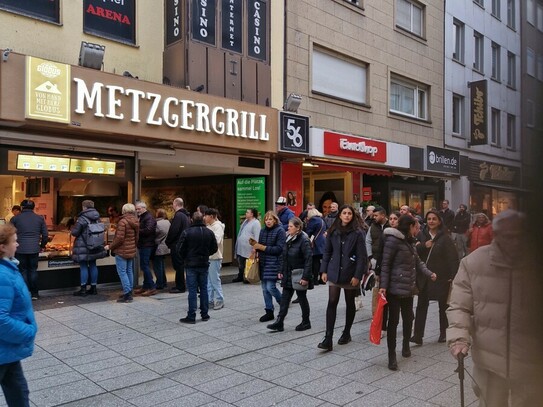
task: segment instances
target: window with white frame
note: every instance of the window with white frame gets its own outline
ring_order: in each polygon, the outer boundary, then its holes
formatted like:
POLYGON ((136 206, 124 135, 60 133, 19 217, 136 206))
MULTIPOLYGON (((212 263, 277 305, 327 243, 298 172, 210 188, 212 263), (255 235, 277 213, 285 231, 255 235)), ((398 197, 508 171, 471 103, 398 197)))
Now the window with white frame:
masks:
POLYGON ((534 0, 526 0, 526 18, 527 22, 533 25, 535 25, 535 5, 534 0))
POLYGON ((535 52, 531 48, 527 48, 526 57, 527 74, 533 77, 535 77, 536 73, 536 63, 535 52))
POLYGON ((543 81, 543 55, 538 55, 537 58, 537 79, 541 81, 543 81))
POLYGON ((501 119, 501 114, 500 110, 493 108, 491 110, 491 144, 498 146, 500 145, 500 139, 501 119))
POLYGON ((452 132, 454 135, 461 136, 463 135, 464 120, 463 109, 464 103, 464 99, 461 95, 453 94, 452 103, 452 132))
POLYGON ((396 24, 400 27, 417 35, 422 37, 424 33, 424 7, 412 0, 396 0, 396 24))
POLYGON ((464 63, 464 24, 458 20, 454 19, 453 22, 453 32, 454 44, 453 59, 459 62, 464 63))
POLYGON ((507 70, 508 68, 507 76, 507 85, 512 88, 516 88, 516 57, 514 53, 510 52, 508 52, 507 57, 507 70))
POLYGON ((516 0, 507 0, 507 24, 510 28, 515 29, 516 26, 515 21, 516 16, 515 3, 516 0))
POLYGON ((427 85, 421 84, 413 81, 409 81, 394 75, 391 77, 390 90, 390 112, 408 116, 419 119, 428 120, 428 97, 429 89, 427 85))
POLYGON ((312 91, 318 93, 339 99, 361 104, 366 104, 367 76, 367 65, 361 62, 350 59, 318 48, 314 48, 312 56, 312 70, 311 81, 312 91))
POLYGON ((529 127, 534 127, 535 125, 534 101, 528 99, 526 102, 526 126, 529 127))
POLYGON ((492 79, 494 79, 498 81, 500 80, 501 70, 501 47, 497 44, 493 42, 492 43, 492 70, 491 75, 492 79))
POLYGON ((484 70, 484 36, 476 31, 474 31, 474 59, 473 68, 478 71, 482 73, 484 70))
POLYGON ((501 14, 500 13, 501 1, 499 0, 492 0, 492 7, 491 12, 493 16, 499 19, 501 14))
POLYGON ((538 30, 543 32, 543 5, 539 3, 537 3, 536 8, 536 12, 537 26, 538 30))
POLYGON ((514 150, 516 149, 516 119, 514 115, 508 113, 507 118, 507 148, 514 150))

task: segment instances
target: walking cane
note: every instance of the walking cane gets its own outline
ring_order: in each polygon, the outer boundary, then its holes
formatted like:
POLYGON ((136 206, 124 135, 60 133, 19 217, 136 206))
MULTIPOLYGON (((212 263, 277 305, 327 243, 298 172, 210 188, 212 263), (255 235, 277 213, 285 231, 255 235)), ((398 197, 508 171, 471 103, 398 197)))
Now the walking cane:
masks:
POLYGON ((464 396, 464 360, 465 356, 464 353, 460 352, 457 357, 458 359, 458 366, 456 370, 454 371, 458 373, 458 375, 460 383, 460 395, 461 407, 465 407, 464 396))

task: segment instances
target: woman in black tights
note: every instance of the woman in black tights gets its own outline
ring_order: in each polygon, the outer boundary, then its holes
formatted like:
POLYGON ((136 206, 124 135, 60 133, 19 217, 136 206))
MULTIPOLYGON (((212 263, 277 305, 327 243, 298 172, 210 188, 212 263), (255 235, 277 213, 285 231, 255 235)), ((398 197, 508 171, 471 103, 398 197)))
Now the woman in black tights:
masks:
POLYGON ((339 214, 327 233, 326 244, 320 269, 322 281, 329 283, 329 297, 326 315, 326 331, 324 339, 318 344, 318 348, 331 351, 333 347, 333 334, 336 317, 337 307, 342 287, 344 289, 346 306, 346 317, 345 328, 337 343, 341 345, 351 342, 350 330, 355 316, 355 297, 360 285, 360 280, 367 270, 367 254, 365 246, 365 233, 361 228, 361 223, 358 212, 350 205, 343 205, 339 210, 339 214))

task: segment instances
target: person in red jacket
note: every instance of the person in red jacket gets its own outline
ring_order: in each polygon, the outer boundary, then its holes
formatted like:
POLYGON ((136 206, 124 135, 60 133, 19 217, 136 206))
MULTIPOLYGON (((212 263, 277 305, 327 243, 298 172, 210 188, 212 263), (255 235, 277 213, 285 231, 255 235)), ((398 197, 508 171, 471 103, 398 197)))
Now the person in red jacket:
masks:
POLYGON ((475 216, 475 222, 470 228, 467 232, 470 254, 478 248, 483 246, 488 245, 492 242, 493 236, 492 224, 487 216, 483 213, 480 213, 475 216))

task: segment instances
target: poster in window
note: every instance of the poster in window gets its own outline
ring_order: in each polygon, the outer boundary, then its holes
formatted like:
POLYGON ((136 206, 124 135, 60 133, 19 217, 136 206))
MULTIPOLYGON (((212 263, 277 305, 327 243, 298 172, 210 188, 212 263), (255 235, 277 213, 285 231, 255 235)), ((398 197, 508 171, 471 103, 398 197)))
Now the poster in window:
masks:
POLYGON ((0 0, 0 9, 1 9, 15 13, 37 18, 42 20, 59 23, 59 0, 0 0))
POLYGON ((242 53, 242 0, 222 0, 222 48, 226 49, 233 52, 242 53))
POLYGON ((178 41, 182 40, 183 36, 182 27, 183 27, 182 10, 182 0, 166 0, 166 22, 165 27, 166 31, 165 35, 166 39, 166 45, 170 45, 178 41))
POLYGON ((265 1, 255 0, 248 1, 248 55, 253 58, 263 61, 267 60, 267 5, 265 1))
POLYGON ((203 42, 211 45, 215 45, 216 15, 216 0, 210 0, 205 1, 197 0, 192 0, 191 17, 191 28, 193 40, 203 42))
POLYGON ((84 32, 92 34, 110 39, 128 43, 135 44, 136 40, 135 36, 136 28, 135 0, 84 0, 83 5, 84 21, 84 32))

